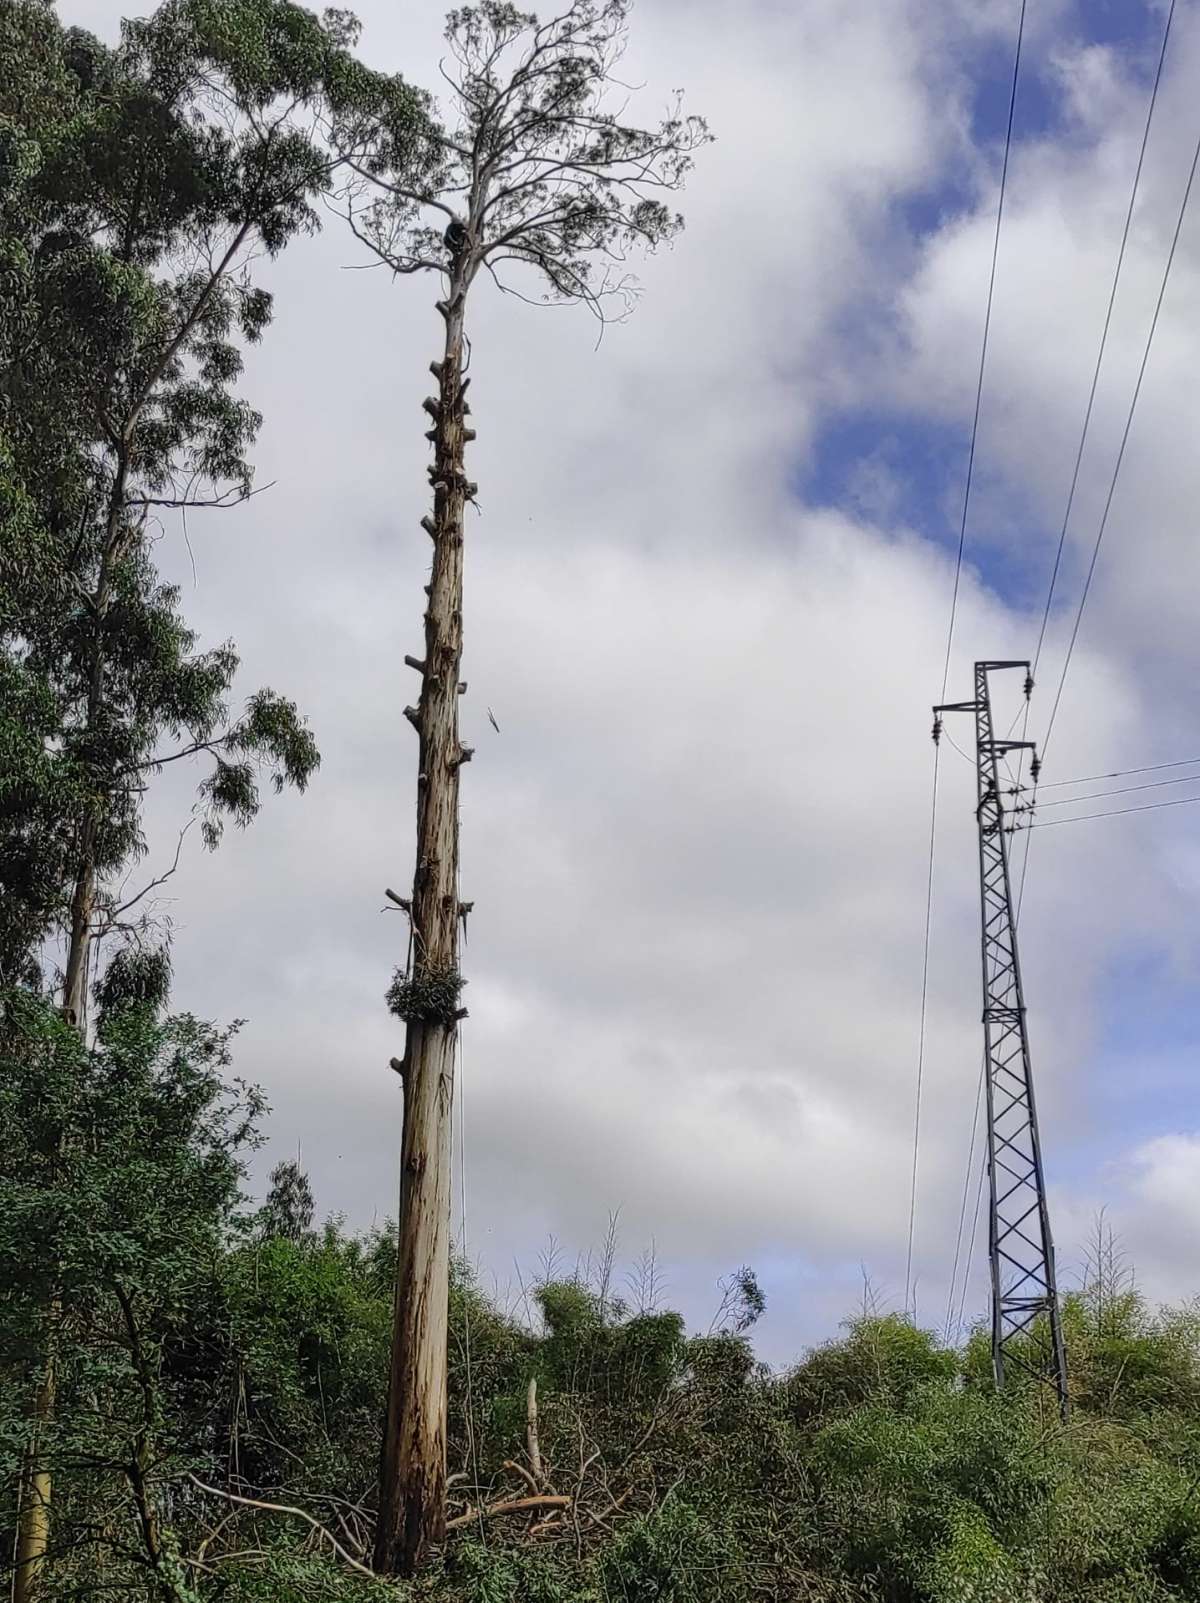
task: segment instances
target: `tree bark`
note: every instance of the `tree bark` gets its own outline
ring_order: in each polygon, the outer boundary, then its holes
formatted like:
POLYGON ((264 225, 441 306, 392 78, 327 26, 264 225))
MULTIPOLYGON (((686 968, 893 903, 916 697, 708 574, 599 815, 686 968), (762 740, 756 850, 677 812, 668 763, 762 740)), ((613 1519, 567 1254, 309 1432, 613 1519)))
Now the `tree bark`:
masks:
POLYGON ((539 1488, 544 1485, 544 1474, 539 1442, 537 1388, 537 1377, 531 1377, 527 1391, 527 1450, 532 1475, 539 1488))
POLYGON ((64 1015, 82 1037, 86 1037, 87 1021, 87 980, 92 931, 92 918, 95 900, 94 822, 90 815, 84 822, 81 832, 81 852, 71 903, 71 924, 65 973, 63 1004, 64 1015))
MULTIPOLYGON (((85 1041, 87 1032, 87 977, 92 938, 96 891, 97 800, 91 801, 81 821, 76 875, 71 903, 71 919, 65 975, 63 1013, 85 1041)), ((122 523, 129 466, 129 448, 123 444, 118 453, 108 500, 104 544, 93 602, 94 627, 86 709, 86 733, 90 738, 97 726, 105 700, 105 629, 111 597, 113 566, 120 553, 125 534, 122 523)))
MULTIPOLYGON (((39 1447, 44 1428, 53 1419, 57 1381, 56 1370, 57 1328, 62 1310, 57 1293, 51 1302, 47 1359, 34 1401, 32 1445, 23 1481, 12 1603, 34 1603, 50 1540, 52 1500, 52 1475, 39 1447)), ((97 804, 93 799, 80 822, 78 855, 70 909, 71 916, 61 1012, 86 1044, 89 957, 91 953, 97 882, 96 866, 97 804)), ((87 697, 86 728, 89 734, 95 729, 103 706, 105 689, 105 625, 111 596, 112 568, 121 548, 129 461, 128 444, 119 448, 107 505, 105 540, 92 606, 95 618, 87 697)))
MULTIPOLYGON (((409 1018, 403 1067, 403 1116, 397 1273, 386 1423, 381 1457, 379 1511, 373 1565, 379 1574, 412 1576, 432 1547, 444 1539, 446 1524, 446 1398, 450 1223, 451 1135, 457 1020, 409 1018)), ((417 855, 411 909, 413 979, 458 975, 458 821, 459 771, 468 754, 459 741, 458 713, 462 634, 464 509, 469 489, 463 472, 464 432, 462 361, 466 269, 461 258, 452 275, 449 298, 438 305, 446 324, 444 356, 434 367, 439 388, 435 411, 434 513, 425 523, 434 545, 419 706, 407 712, 418 731, 417 855)))
POLYGON ((12 1595, 12 1603, 32 1603, 39 1593, 42 1570, 49 1542, 52 1487, 51 1470, 39 1452, 41 1432, 53 1416, 56 1374, 53 1347, 47 1360, 34 1402, 34 1433, 27 1470, 23 1479, 12 1595))

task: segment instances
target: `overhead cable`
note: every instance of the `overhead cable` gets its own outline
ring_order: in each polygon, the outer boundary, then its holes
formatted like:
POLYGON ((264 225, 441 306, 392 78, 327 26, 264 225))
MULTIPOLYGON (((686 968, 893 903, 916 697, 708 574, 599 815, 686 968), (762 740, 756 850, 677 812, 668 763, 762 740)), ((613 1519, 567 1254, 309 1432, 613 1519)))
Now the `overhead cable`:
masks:
POLYGON ((1043 790, 1110 779, 1160 771, 1181 766, 1188 766, 1200 764, 1199 757, 1122 770, 1041 784, 1039 788, 1043 790))
MULTIPOLYGON (((940 700, 944 700, 949 675, 972 486, 995 287, 1000 238, 1008 176, 1027 1, 1021 0, 1018 22, 1003 157, 976 388, 947 637, 940 700)), ((915 1099, 909 1223, 905 1283, 905 1311, 909 1311, 912 1278, 927 1007, 932 902, 940 747, 935 746, 932 784, 929 859, 923 957, 916 1094, 915 1099)))
POLYGON ((1010 92, 1005 143, 992 248, 990 270, 964 493, 942 685, 940 700, 944 700, 946 695, 973 477, 996 278, 999 246, 1007 184, 1027 0, 1021 0, 1010 92))
MULTIPOLYGON (((986 1055, 984 1055, 981 1064, 971 1125, 971 1135, 956 1237, 954 1257, 950 1281, 944 1330, 947 1343, 952 1340, 953 1313, 959 1269, 964 1241, 964 1231, 970 1184, 974 1171, 975 1150, 979 1129, 979 1120, 986 1069, 986 1055)), ((969 1274, 969 1258, 964 1267, 964 1276, 969 1274)))
POLYGON ((1045 737, 1041 743, 1043 759, 1053 729, 1095 571, 1101 545, 1108 521, 1165 296, 1191 196, 1200 156, 1200 137, 1195 147, 1167 259, 1118 451, 1086 577, 1075 618, 1045 737))
MULTIPOLYGON (((1140 146, 1087 402, 1031 671, 1036 678, 1042 652, 1091 421, 1135 208, 1177 0, 1171 0, 1165 24, 1140 146)), ((1026 838, 1017 901, 1016 916, 1019 922, 1028 868, 1031 840, 1026 838)), ((1043 748, 1048 742, 1074 640, 1073 634, 1043 748)), ((1027 701, 1021 739, 1028 735, 1029 706, 1027 701)), ((1018 758, 1018 782, 1024 758, 1023 751, 1018 758)))
POLYGON ((1186 783, 1200 781, 1200 773, 1194 773, 1181 776, 1128 787, 1123 787, 1097 792, 1090 792, 1041 803, 1040 808, 1068 806, 1082 802, 1186 783))
POLYGON ((1097 819, 1192 804, 1200 802, 1200 795, 1190 797, 1105 811, 1101 811, 1078 816, 1032 823, 1022 827, 1026 829, 1041 829, 1097 819))
POLYGON ((1043 646, 1091 421, 1117 294, 1120 282, 1152 124, 1177 0, 1171 0, 1164 30, 1150 99, 1103 325, 1095 366, 1093 372, 1055 557, 1031 671, 1035 676, 1043 646))

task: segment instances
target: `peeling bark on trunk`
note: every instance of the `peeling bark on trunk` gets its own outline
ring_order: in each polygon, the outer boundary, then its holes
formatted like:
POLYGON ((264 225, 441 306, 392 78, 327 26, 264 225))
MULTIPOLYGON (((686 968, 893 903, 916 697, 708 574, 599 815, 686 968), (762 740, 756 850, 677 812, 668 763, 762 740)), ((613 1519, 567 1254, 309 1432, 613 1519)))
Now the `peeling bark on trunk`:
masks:
POLYGON ((532 1475, 539 1489, 545 1485, 539 1439, 537 1389, 537 1379, 533 1376, 529 1382, 527 1392, 527 1450, 532 1475))
POLYGON ((65 975, 63 1001, 63 1014, 83 1038, 87 1035, 87 980, 95 899, 94 826, 89 817, 82 830, 81 863, 78 871, 71 904, 71 926, 65 975))
MULTIPOLYGON (((451 1133, 457 1024, 415 1018, 408 1022, 403 1070, 403 1122, 397 1274, 387 1412, 380 1469, 380 1503, 373 1564, 378 1573, 412 1576, 432 1546, 444 1540, 446 1515, 446 1397, 450 1223, 451 1133)), ((411 907, 414 980, 458 973, 458 808, 460 767, 469 755, 459 741, 458 713, 462 634, 464 511, 469 489, 463 472, 464 432, 462 361, 466 268, 461 258, 452 278, 449 297, 438 305, 446 325, 444 356, 434 367, 439 389, 434 411, 433 517, 422 521, 433 541, 433 565, 425 623, 420 704, 406 714, 418 730, 417 856, 411 907)))

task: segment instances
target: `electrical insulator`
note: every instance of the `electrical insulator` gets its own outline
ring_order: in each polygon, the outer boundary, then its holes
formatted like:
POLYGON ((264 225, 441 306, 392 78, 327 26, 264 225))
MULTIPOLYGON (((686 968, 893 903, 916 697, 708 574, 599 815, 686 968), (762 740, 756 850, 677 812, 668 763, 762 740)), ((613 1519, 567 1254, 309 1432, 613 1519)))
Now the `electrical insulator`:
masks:
POLYGON ((940 736, 942 730, 942 721, 940 717, 935 715, 932 728, 932 738, 935 745, 939 744, 940 736))
POLYGON ((1041 769, 1041 762, 1039 756, 1035 753, 1031 761, 1030 770, 1031 777, 1036 785, 1041 769))
POLYGON ((1027 702, 1030 700, 1034 685, 1034 681, 1031 672, 1027 672, 1024 682, 1024 695, 1027 702))

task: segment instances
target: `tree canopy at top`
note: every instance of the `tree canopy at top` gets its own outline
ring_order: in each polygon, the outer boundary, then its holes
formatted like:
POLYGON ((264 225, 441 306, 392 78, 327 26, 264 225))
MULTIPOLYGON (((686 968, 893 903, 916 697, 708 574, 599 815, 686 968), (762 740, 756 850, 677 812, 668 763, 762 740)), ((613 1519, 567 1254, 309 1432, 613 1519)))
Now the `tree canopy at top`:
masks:
POLYGON ((390 146, 416 169, 429 158, 427 100, 398 77, 370 72, 352 54, 357 24, 344 12, 318 17, 284 0, 169 0, 147 19, 124 23, 117 47, 60 24, 46 0, 15 0, 0 18, 0 517, 0 975, 33 977, 42 940, 58 925, 72 942, 122 926, 126 916, 110 879, 142 854, 141 797, 163 761, 207 754, 212 765, 201 787, 201 831, 213 846, 227 817, 245 825, 259 808, 259 776, 302 787, 318 762, 312 737, 289 699, 262 689, 238 712, 228 702, 239 658, 229 642, 203 649, 181 615, 177 590, 158 579, 154 543, 179 510, 234 505, 252 493, 251 451, 261 417, 237 392, 244 344, 261 339, 272 314, 271 296, 254 282, 253 261, 319 225, 318 205, 346 158, 331 151, 322 131, 335 120, 346 153, 386 128, 390 146), (67 911, 90 876, 82 920, 67 911))

